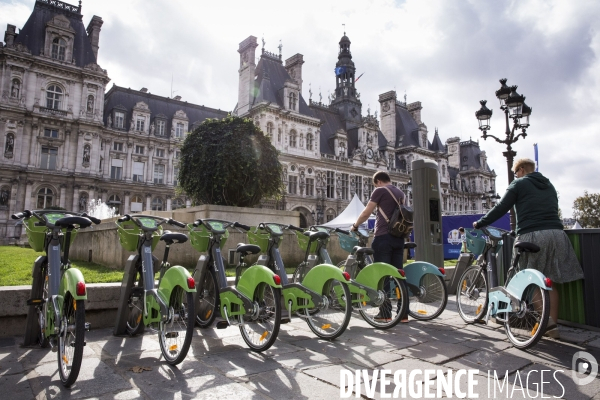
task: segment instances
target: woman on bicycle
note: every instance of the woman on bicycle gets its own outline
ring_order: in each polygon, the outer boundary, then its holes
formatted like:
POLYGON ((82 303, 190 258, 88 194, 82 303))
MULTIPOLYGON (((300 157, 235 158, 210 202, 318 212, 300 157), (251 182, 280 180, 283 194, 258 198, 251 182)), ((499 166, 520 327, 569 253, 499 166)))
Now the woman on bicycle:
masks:
MULTIPOLYGON (((516 161, 513 168, 516 178, 508 187, 505 194, 498 204, 479 220, 472 224, 475 229, 489 225, 507 213, 514 205, 516 213, 516 228, 517 240, 534 243, 542 249, 536 253, 523 253, 519 261, 521 268, 533 268, 538 270, 554 282, 565 283, 583 278, 583 272, 570 243, 558 214, 558 198, 556 190, 549 180, 540 173, 535 171, 535 161, 525 158, 516 161)), ((558 316, 558 306, 559 298, 557 290, 551 290, 550 295, 550 317, 546 334, 551 337, 558 338, 558 331, 556 323, 558 316)))
MULTIPOLYGON (((377 207, 378 211, 376 215, 374 238, 371 246, 374 252, 374 261, 388 263, 399 269, 403 268, 404 246, 404 239, 392 236, 388 232, 388 223, 379 210, 381 209, 386 215, 391 216, 398 205, 404 203, 405 195, 400 189, 391 184, 391 180, 388 174, 383 171, 378 171, 372 177, 375 188, 371 195, 370 200, 365 208, 351 228, 351 231, 356 231, 361 224, 365 222, 377 207)), ((383 321, 391 319, 391 304, 385 303, 380 307, 380 311, 375 320, 383 321)), ((402 316, 401 322, 408 322, 407 316, 402 316)))

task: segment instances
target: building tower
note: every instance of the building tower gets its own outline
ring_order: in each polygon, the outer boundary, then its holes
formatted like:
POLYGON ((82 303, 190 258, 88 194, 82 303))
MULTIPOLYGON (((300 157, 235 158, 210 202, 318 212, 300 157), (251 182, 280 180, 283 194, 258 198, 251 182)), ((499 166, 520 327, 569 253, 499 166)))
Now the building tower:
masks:
POLYGON ((332 102, 332 106, 336 107, 342 119, 346 122, 346 128, 348 129, 355 126, 361 122, 361 109, 362 105, 359 99, 355 86, 355 68, 350 49, 351 40, 344 34, 339 43, 339 52, 335 70, 336 82, 335 97, 332 102))

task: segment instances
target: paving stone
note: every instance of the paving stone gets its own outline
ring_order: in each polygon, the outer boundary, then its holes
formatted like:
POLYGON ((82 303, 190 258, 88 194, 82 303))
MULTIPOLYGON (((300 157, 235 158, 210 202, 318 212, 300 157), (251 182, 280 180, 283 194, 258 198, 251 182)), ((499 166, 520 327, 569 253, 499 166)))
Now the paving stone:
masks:
POLYGON ((338 364, 334 365, 305 370, 302 372, 321 381, 328 382, 339 390, 341 382, 341 370, 347 370, 354 374, 356 373, 356 370, 361 370, 365 367, 349 362, 342 365, 338 364))
POLYGON ((10 375, 17 374, 21 374, 24 370, 22 365, 19 361, 19 356, 15 351, 11 352, 12 348, 2 348, 2 350, 0 353, 0 376, 10 375))
MULTIPOLYGON (((261 352, 262 355, 267 356, 274 356, 287 353, 294 352, 302 349, 288 342, 280 340, 276 340, 272 346, 268 350, 261 352)), ((249 350, 249 348, 243 339, 241 335, 237 337, 230 337, 223 339, 223 343, 227 345, 227 348, 233 347, 237 346, 240 350, 241 349, 249 350)))
POLYGON ((4 375, 0 376, 0 394, 10 394, 12 398, 19 399, 29 399, 33 397, 33 393, 30 382, 28 380, 23 374, 19 373, 12 375, 4 375))
POLYGON ((600 338, 593 340, 587 343, 586 344, 586 345, 591 347, 600 349, 600 338))
POLYGON ((512 344, 506 341, 501 341, 493 339, 473 339, 475 340, 470 340, 460 343, 465 346, 470 347, 476 349, 484 349, 489 351, 496 352, 504 350, 512 347, 512 344))
MULTIPOLYGON (((57 353, 51 351, 50 347, 44 348, 37 347, 28 349, 19 357, 19 359, 25 369, 29 369, 34 368, 39 365, 48 363, 53 364, 56 369, 58 368, 57 353)), ((97 355, 93 350, 93 349, 86 344, 84 347, 83 355, 83 359, 98 357, 97 355)))
POLYGON ((578 344, 581 344, 588 341, 593 340, 600 338, 600 332, 589 331, 563 325, 559 325, 560 341, 578 344))
POLYGON ((417 345, 426 342, 428 338, 420 338, 416 336, 409 336, 400 334, 386 333, 382 334, 377 332, 387 332, 385 331, 375 331, 369 336, 358 336, 348 339, 348 344, 354 344, 354 343, 371 347, 390 349, 400 349, 417 345))
POLYGON ((510 373, 523 368, 532 363, 527 357, 527 354, 515 355, 504 352, 495 353, 484 350, 479 350, 444 364, 445 367, 456 369, 475 369, 479 370, 479 374, 487 376, 488 371, 495 371, 499 377, 504 377, 505 374, 510 373))
POLYGON ((435 341, 421 344, 408 348, 394 351, 395 353, 410 357, 427 361, 433 363, 440 364, 455 358, 475 351, 473 348, 458 344, 452 344, 435 341))
POLYGON ((246 385, 272 398, 277 399, 281 398, 290 399, 302 399, 329 400, 339 398, 340 394, 339 388, 323 382, 319 380, 314 376, 310 376, 299 371, 280 369, 255 375, 248 381, 246 385))
POLYGON ((306 349, 302 349, 293 353, 285 353, 272 358, 275 361, 285 367, 297 370, 301 370, 309 368, 315 368, 332 364, 338 364, 342 363, 342 360, 338 358, 315 352, 306 349))
POLYGON ((158 340, 158 336, 156 333, 152 334, 148 333, 143 335, 132 337, 115 337, 105 340, 99 340, 95 343, 100 346, 103 352, 113 357, 139 353, 146 351, 153 351, 160 350, 160 346, 158 340))
POLYGON ((96 358, 84 358, 83 360, 78 378, 74 385, 69 389, 64 388, 60 382, 59 374, 57 368, 57 364, 46 363, 36 368, 27 375, 31 384, 34 395, 39 398, 56 399, 75 399, 93 397, 125 389, 132 389, 131 385, 118 375, 108 366, 103 362, 96 358))
POLYGON ((245 376, 272 370, 280 368, 280 365, 275 361, 260 354, 249 351, 238 350, 220 353, 213 355, 209 355, 201 358, 202 362, 215 368, 227 376, 236 377, 245 376))
POLYGON ((534 362, 547 365, 554 365, 570 370, 572 367, 572 359, 575 353, 579 351, 586 351, 593 355, 598 360, 600 360, 600 349, 591 348, 587 348, 573 344, 542 339, 537 345, 526 351, 519 350, 515 348, 509 348, 503 353, 523 356, 534 362))

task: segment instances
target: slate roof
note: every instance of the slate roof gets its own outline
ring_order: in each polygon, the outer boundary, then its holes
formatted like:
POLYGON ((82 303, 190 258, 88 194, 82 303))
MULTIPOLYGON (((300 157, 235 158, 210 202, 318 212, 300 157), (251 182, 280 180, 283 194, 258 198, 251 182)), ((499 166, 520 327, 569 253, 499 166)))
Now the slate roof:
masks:
POLYGON ((429 150, 435 151, 437 152, 441 152, 445 153, 446 149, 441 140, 438 133, 437 128, 436 128, 433 140, 429 146, 429 150))
POLYGON ((406 108, 396 104, 396 140, 395 147, 400 147, 400 138, 402 138, 401 147, 411 146, 415 146, 419 147, 418 129, 418 125, 406 108))
MULTIPOLYGON (((15 39, 15 43, 19 43, 25 46, 31 51, 32 55, 40 55, 40 51, 44 50, 46 25, 55 15, 62 14, 70 21, 70 26, 75 32, 73 51, 73 56, 76 66, 83 67, 91 63, 96 63, 97 61, 82 20, 82 15, 78 12, 69 11, 63 8, 38 0, 37 0, 32 13, 27 21, 15 39)), ((58 1, 54 4, 64 4, 58 1)), ((75 9, 78 7, 69 5, 69 6, 75 9)))
MULTIPOLYGON (((325 109, 317 106, 309 108, 315 117, 325 122, 320 129, 320 153, 335 155, 334 149, 330 143, 329 139, 340 129, 345 130, 346 127, 340 116, 336 110, 325 109)), ((357 143, 357 134, 355 131, 354 136, 354 143, 357 143)), ((352 151, 356 146, 355 144, 354 147, 350 148, 352 151)), ((350 136, 349 132, 347 136, 350 136)))
POLYGON ((215 109, 190 103, 135 90, 128 89, 113 85, 110 90, 106 93, 103 120, 105 125, 109 114, 114 110, 112 109, 124 107, 127 111, 126 115, 125 128, 129 130, 132 117, 132 111, 136 104, 141 101, 145 102, 149 107, 151 114, 150 122, 153 122, 155 118, 161 114, 167 117, 166 132, 168 137, 171 131, 172 119, 176 111, 183 110, 188 117, 190 130, 194 123, 203 121, 208 118, 216 118, 221 119, 227 116, 229 112, 215 109))
MULTIPOLYGON (((472 168, 477 169, 482 169, 480 158, 481 150, 478 143, 471 140, 460 143, 460 164, 462 171, 466 165, 468 171, 472 168)), ((490 171, 489 166, 485 168, 486 171, 490 171)))

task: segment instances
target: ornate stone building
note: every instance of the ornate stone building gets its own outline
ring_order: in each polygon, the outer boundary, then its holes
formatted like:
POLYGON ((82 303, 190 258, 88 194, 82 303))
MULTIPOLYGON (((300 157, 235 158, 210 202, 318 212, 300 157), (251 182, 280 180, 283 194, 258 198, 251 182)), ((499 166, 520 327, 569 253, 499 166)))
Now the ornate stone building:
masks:
MULTIPOLYGON (((148 210, 170 210, 191 204, 185 195, 175 195, 179 148, 184 135, 207 118, 223 118, 227 112, 149 93, 147 89, 133 90, 114 85, 106 92, 110 80, 106 71, 97 64, 102 18, 95 16, 84 26, 80 7, 53 0, 37 0, 32 13, 18 34, 15 25, 8 25, 0 49, 0 140, 4 150, 0 155, 0 237, 14 237, 20 233, 10 219, 11 214, 22 210, 58 206, 77 211, 85 210, 90 199, 100 199, 117 208, 120 214, 148 210)), ((303 55, 297 54, 282 62, 282 54, 270 53, 263 48, 256 64, 257 39, 252 36, 240 43, 239 88, 235 114, 252 118, 281 153, 287 194, 280 202, 264 201, 261 206, 301 211, 303 225, 324 222, 337 216, 356 193, 366 203, 372 190, 371 177, 376 170, 388 170, 394 184, 406 190, 412 161, 421 158, 434 160, 439 164, 444 212, 482 212, 484 204, 490 204, 488 192, 494 188, 495 175, 487 164, 485 154, 475 142, 450 138, 443 144, 436 129, 432 139, 421 117, 421 102, 400 102, 393 91, 379 95, 380 117, 369 109, 363 114, 348 37, 342 37, 334 75, 335 91, 328 100, 313 100, 310 88, 308 104, 303 96, 303 55)))

